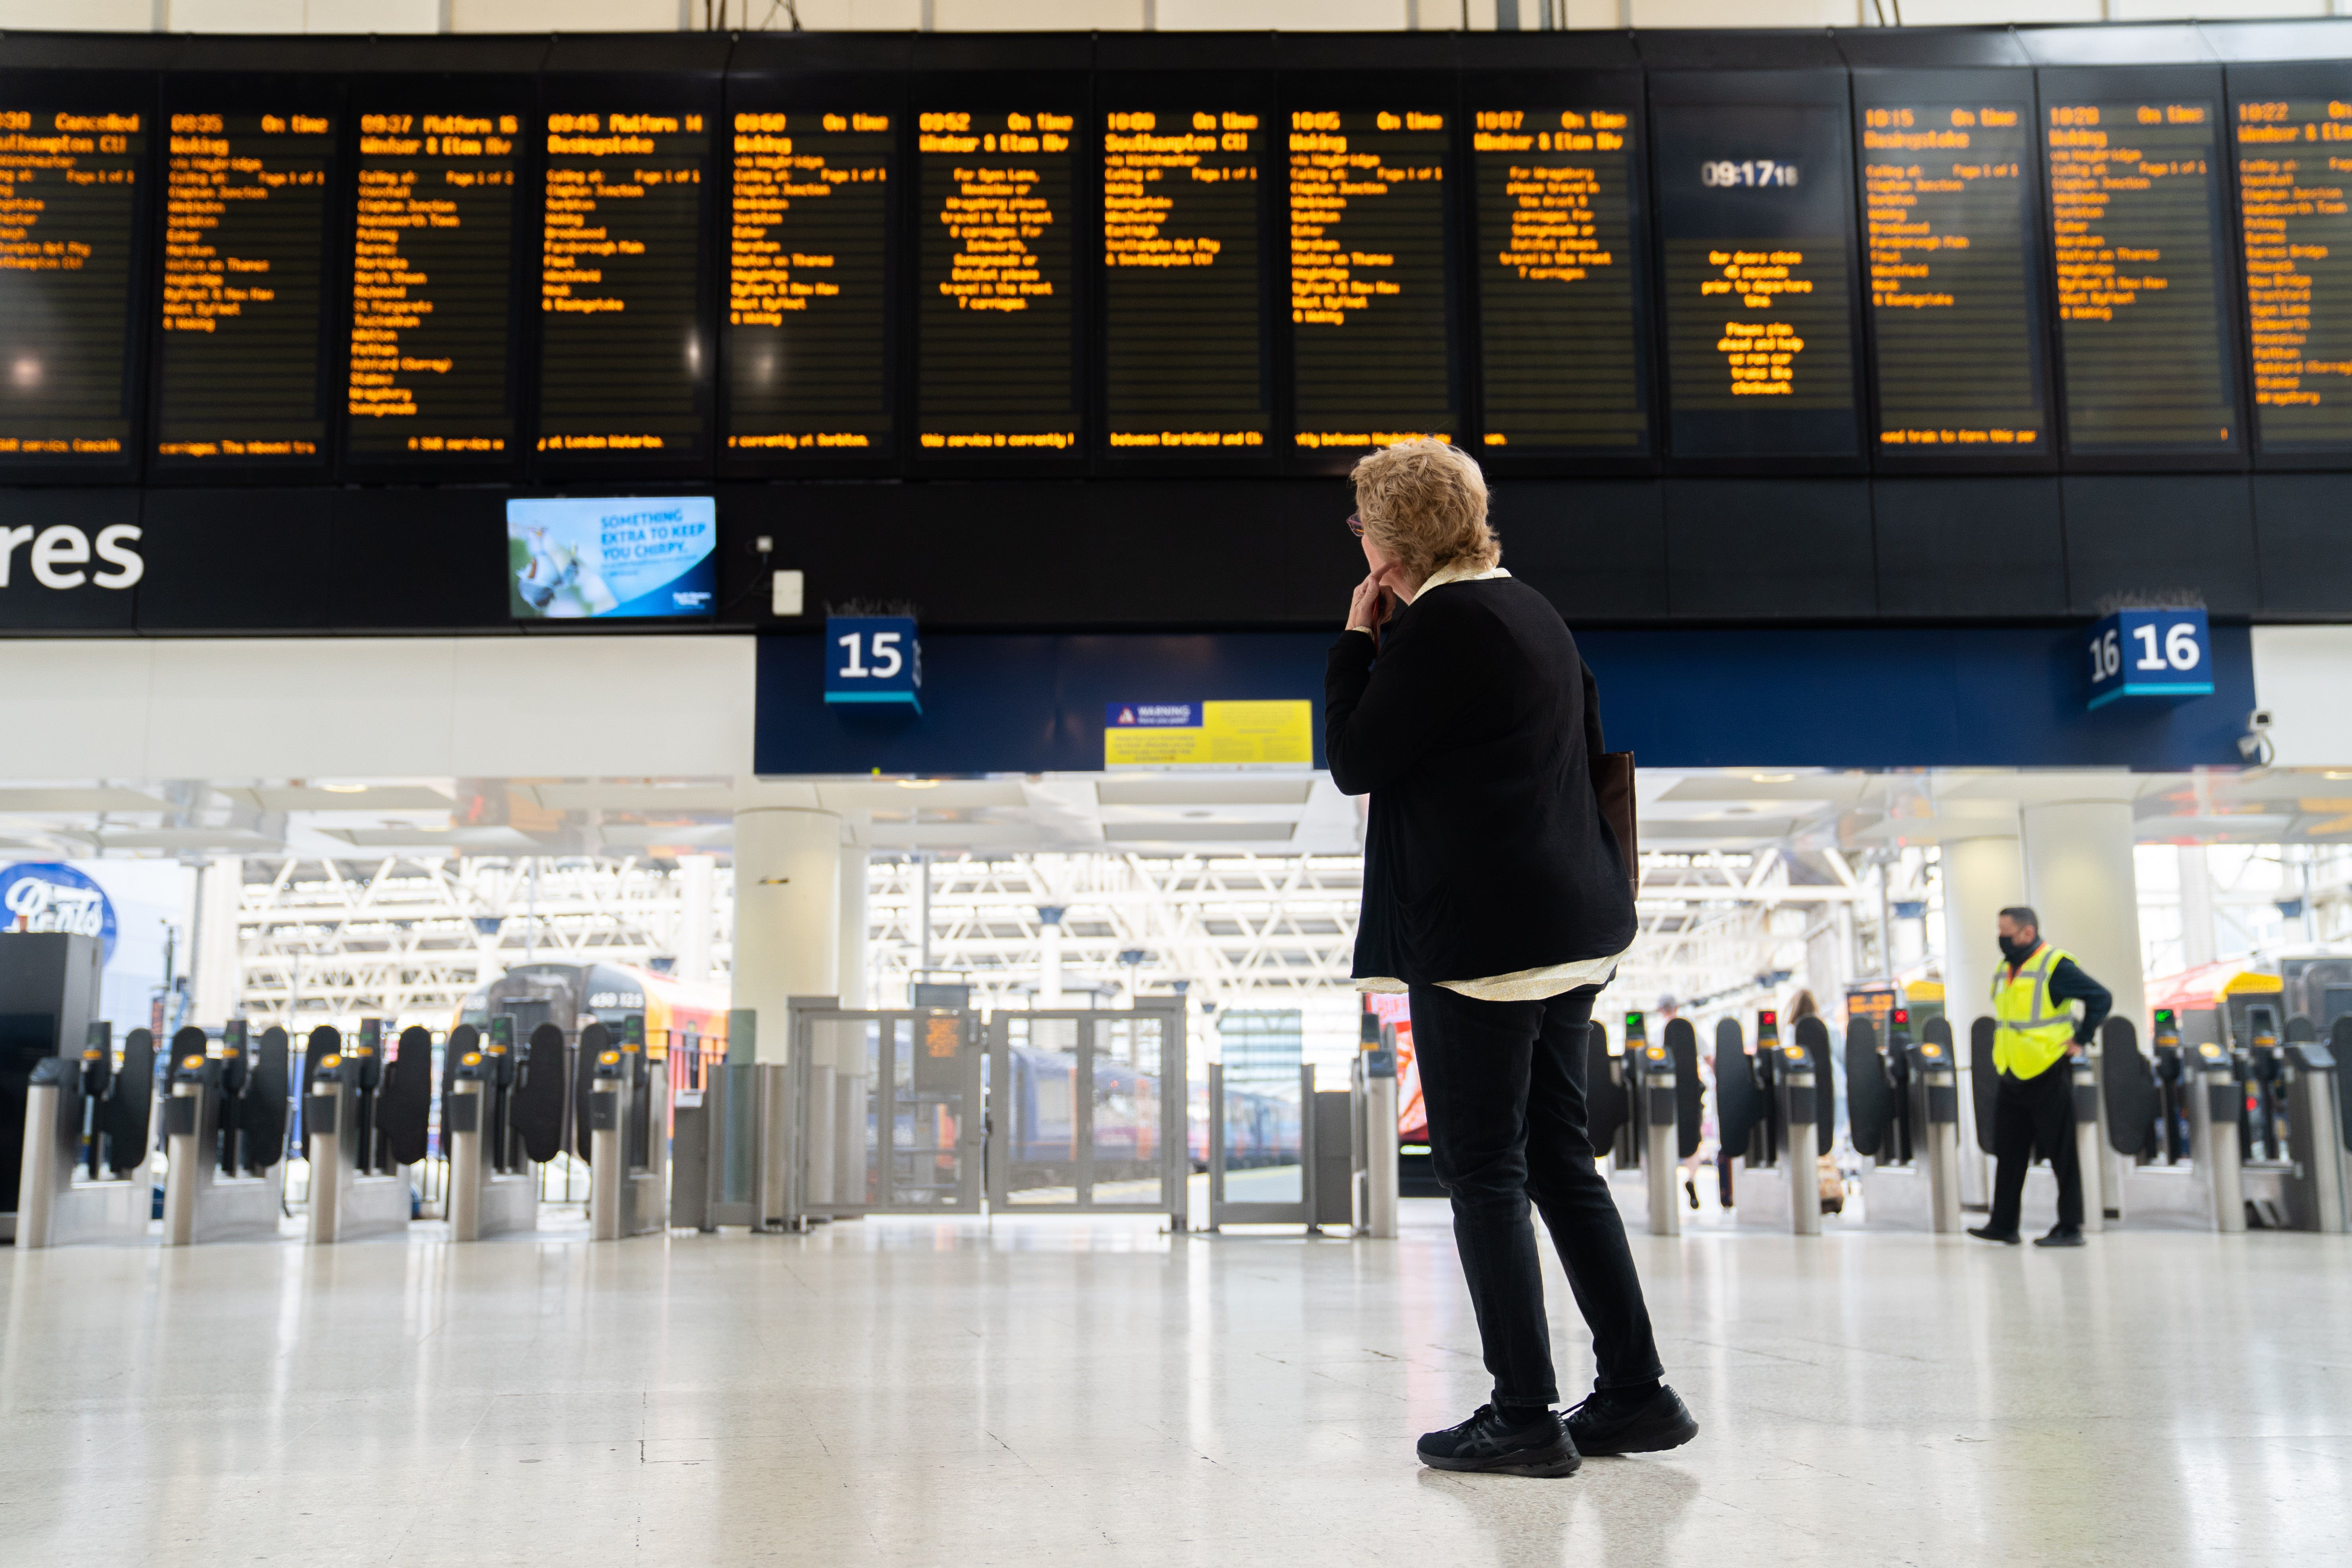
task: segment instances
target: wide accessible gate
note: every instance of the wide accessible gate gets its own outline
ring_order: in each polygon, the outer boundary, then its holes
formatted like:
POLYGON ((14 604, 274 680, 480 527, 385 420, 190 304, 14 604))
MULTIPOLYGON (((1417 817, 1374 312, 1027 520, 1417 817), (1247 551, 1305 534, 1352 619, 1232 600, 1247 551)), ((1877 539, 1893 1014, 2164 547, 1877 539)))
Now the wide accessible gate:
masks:
POLYGON ((978 1214, 981 1206, 984 1143, 982 1049, 978 1015, 956 1009, 845 1010, 793 1004, 791 1068, 795 1127, 792 1213, 809 1217, 850 1217, 872 1214, 978 1214))
POLYGON ((1183 1007, 1180 999, 1145 998, 1131 1010, 1054 1010, 996 1013, 989 1028, 987 1186, 991 1214, 1112 1213, 1165 1214, 1179 1234, 1186 1228, 1192 1156, 1183 1007))

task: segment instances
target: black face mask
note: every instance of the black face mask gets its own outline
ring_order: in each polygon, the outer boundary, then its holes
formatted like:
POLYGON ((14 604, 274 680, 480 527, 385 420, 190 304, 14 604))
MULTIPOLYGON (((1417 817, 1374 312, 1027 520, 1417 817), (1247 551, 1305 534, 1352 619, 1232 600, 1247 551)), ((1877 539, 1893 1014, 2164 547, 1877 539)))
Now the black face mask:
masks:
POLYGON ((2006 961, 2014 967, 2031 956, 2040 944, 2038 941, 2027 942, 1999 936, 1998 942, 2006 961))

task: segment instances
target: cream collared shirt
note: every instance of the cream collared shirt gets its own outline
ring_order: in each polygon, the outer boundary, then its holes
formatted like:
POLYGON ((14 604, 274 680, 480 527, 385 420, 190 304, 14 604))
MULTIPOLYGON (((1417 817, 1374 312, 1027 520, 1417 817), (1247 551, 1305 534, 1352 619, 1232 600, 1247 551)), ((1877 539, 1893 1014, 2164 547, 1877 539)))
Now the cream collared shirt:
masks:
MULTIPOLYGON (((1437 983, 1445 988, 1476 1000, 1504 1002, 1543 1000, 1583 986, 1605 984, 1630 948, 1617 954, 1473 979, 1437 983)), ((1479 571, 1457 566, 1439 570, 1423 582, 1414 598, 1454 582, 1509 578, 1510 573, 1498 566, 1479 571)), ((1354 988, 1366 993, 1402 994, 1410 989, 1403 981, 1391 977, 1376 976, 1355 979, 1354 988)))

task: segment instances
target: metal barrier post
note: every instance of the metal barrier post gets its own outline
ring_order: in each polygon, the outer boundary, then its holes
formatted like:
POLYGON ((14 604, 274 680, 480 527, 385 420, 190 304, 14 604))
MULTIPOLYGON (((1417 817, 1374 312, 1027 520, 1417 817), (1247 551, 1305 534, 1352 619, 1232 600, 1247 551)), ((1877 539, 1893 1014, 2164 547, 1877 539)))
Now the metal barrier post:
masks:
POLYGON ((1822 1225, 1815 1127, 1820 1114, 1819 1096, 1811 1055, 1802 1044, 1782 1046, 1777 1078, 1783 1110, 1781 1162, 1787 1177, 1792 1235, 1819 1236, 1822 1225))
POLYGON ((2191 1095, 2193 1157, 2207 1172, 2214 1230, 2223 1234, 2242 1234, 2246 1228, 2240 1128, 2240 1092, 2229 1051, 2215 1042, 2200 1044, 2194 1062, 2197 1091, 2191 1095))
POLYGON ((622 1198, 627 1174, 625 1140, 635 1087, 620 1049, 607 1049, 599 1053, 595 1063, 590 1101, 591 1131, 589 1216, 592 1240, 617 1240, 623 1236, 622 1198))
POLYGON ((2087 1053, 2071 1062, 2071 1087, 2077 1160, 2083 1194, 2083 1229, 2085 1234, 2102 1234, 2104 1226, 2107 1164, 2096 1064, 2087 1053))
POLYGON ((1915 1047, 1916 1090, 1924 1110, 1925 1160, 1929 1186, 1931 1231, 1940 1234, 1958 1234, 1962 1228, 1962 1197, 1959 1142, 1961 1103, 1957 1066, 1950 1053, 1940 1041, 1931 1041, 1915 1047))
POLYGON ((1359 1200, 1355 1227, 1357 1234, 1378 1239, 1393 1239, 1397 1234, 1399 1191, 1399 1152, 1396 1062, 1393 1049, 1376 1044, 1359 1053, 1355 1072, 1360 1086, 1356 1142, 1360 1150, 1359 1200))
POLYGON ((1677 1169, 1677 1082, 1674 1059, 1664 1043, 1644 1045, 1640 1053, 1638 1073, 1632 1079, 1635 1092, 1642 1096, 1643 1142, 1642 1153, 1646 1181, 1650 1231, 1654 1236, 1678 1237, 1682 1226, 1675 1186, 1677 1169))
POLYGON ((16 1207, 16 1247, 27 1250, 49 1246, 50 1220, 60 1187, 71 1182, 71 1150, 64 1145, 62 1124, 67 1063, 61 1058, 48 1057, 36 1064, 26 1092, 24 1135, 16 1207))
POLYGON ((451 1238, 455 1242, 476 1242, 481 1237, 481 1200, 485 1178, 482 1121, 484 1084, 478 1076, 467 1076, 469 1070, 478 1071, 478 1053, 467 1053, 473 1059, 460 1068, 450 1086, 452 1092, 448 1103, 450 1124, 442 1131, 448 1148, 448 1187, 446 1202, 451 1238))

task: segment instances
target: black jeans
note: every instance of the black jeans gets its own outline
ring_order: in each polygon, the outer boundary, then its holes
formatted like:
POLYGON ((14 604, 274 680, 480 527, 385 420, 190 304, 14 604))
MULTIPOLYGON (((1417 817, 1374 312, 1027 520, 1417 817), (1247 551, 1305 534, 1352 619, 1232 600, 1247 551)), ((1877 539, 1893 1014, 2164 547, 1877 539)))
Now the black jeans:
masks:
POLYGON ((2058 1223, 2062 1228, 2080 1228, 2084 1215, 2083 1182, 2075 1140, 2070 1058, 2063 1057, 2035 1078, 2021 1080, 2004 1073, 1999 1078, 1993 1133, 1998 1163, 1988 1227, 2000 1232, 2014 1232, 2019 1226, 2022 1188, 2029 1165, 2037 1150, 2051 1164, 2058 1184, 2058 1223))
POLYGON ((1588 1134, 1584 1079, 1594 986, 1538 1002, 1485 1003, 1432 984, 1411 987, 1412 1018, 1435 1173, 1452 1198, 1456 1239, 1498 1405, 1547 1405, 1558 1397, 1536 1241, 1528 1216, 1530 1198, 1550 1234, 1594 1342, 1597 1388, 1640 1387, 1662 1374, 1653 1332, 1619 1210, 1596 1166, 1588 1134))

